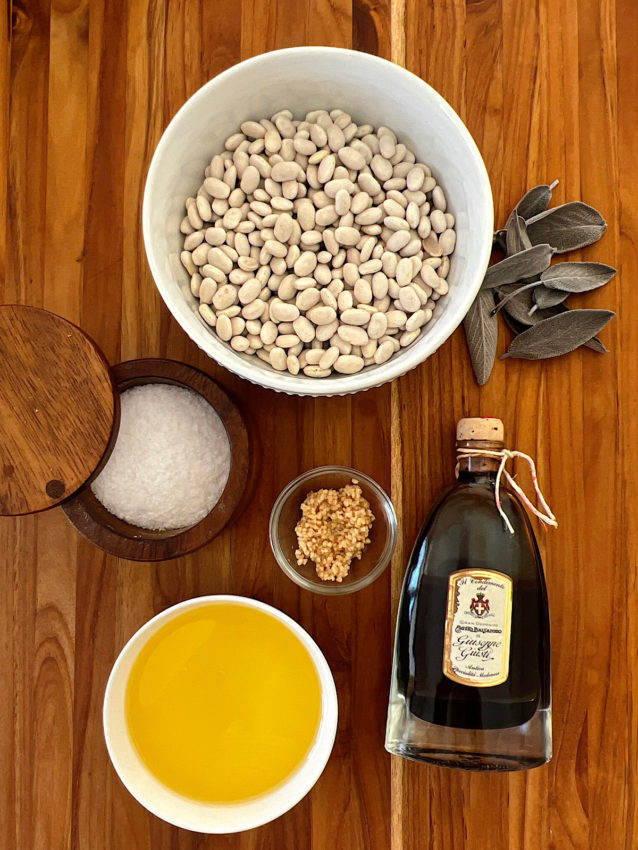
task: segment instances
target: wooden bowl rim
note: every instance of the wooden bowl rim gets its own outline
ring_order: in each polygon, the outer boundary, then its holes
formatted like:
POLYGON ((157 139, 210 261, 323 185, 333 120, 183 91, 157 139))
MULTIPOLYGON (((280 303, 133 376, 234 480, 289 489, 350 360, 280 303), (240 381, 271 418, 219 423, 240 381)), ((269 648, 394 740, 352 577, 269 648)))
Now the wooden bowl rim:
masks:
POLYGON ((161 358, 144 358, 122 362, 111 369, 118 395, 130 387, 147 383, 166 383, 181 386, 196 391, 210 403, 223 423, 230 443, 231 464, 227 483, 218 501, 209 514, 193 526, 175 530, 153 531, 133 525, 111 514, 93 494, 90 484, 108 460, 109 452, 84 486, 61 504, 66 516, 82 535, 109 553, 129 560, 152 561, 172 559, 196 550, 212 540, 230 521, 239 507, 247 485, 250 460, 250 444, 243 416, 228 394, 206 373, 185 363, 161 358))

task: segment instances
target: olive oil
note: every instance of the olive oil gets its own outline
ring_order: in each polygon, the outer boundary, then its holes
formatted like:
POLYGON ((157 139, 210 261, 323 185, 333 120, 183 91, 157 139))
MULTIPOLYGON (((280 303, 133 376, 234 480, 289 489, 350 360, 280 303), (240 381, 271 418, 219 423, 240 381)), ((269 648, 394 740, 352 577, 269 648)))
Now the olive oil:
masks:
POLYGON ((129 732, 140 756, 155 777, 182 796, 202 801, 222 803, 237 802, 270 792, 294 773, 313 745, 321 715, 321 688, 318 673, 306 648, 287 626, 265 612, 244 605, 219 602, 185 612, 162 627, 143 648, 131 670, 126 693, 126 715, 129 732))
MULTIPOLYGON (((444 494, 417 538, 406 572, 397 623, 393 676, 385 747, 392 753, 442 765, 481 770, 513 770, 537 766, 551 759, 550 649, 548 603, 541 559, 529 519, 516 494, 501 486, 500 500, 513 534, 504 524, 495 502, 495 484, 498 461, 484 456, 460 462, 458 482, 444 494)), ((485 447, 487 451, 502 449, 501 440, 460 442, 459 446, 485 447)), ((481 423, 480 428, 487 427, 484 420, 461 420, 481 423)))

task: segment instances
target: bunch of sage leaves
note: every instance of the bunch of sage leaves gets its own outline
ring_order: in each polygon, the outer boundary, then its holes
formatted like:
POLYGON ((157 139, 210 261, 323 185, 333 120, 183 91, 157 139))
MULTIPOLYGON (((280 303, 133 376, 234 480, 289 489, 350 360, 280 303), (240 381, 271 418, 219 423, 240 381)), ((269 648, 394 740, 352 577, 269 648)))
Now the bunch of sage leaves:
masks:
POLYGON ((587 309, 569 309, 564 303, 570 294, 591 291, 607 283, 617 271, 610 266, 595 262, 562 262, 551 264, 552 256, 584 247, 598 241, 606 229, 606 222, 597 210, 581 202, 572 202, 548 209, 555 184, 535 186, 523 196, 509 216, 505 228, 496 232, 493 245, 504 252, 506 257, 488 268, 480 290, 464 321, 464 327, 474 373, 479 385, 484 385, 490 377, 496 355, 499 311, 515 335, 508 350, 501 358, 543 359, 563 355, 583 345, 603 354, 607 351, 596 335, 615 314, 609 310, 587 309))

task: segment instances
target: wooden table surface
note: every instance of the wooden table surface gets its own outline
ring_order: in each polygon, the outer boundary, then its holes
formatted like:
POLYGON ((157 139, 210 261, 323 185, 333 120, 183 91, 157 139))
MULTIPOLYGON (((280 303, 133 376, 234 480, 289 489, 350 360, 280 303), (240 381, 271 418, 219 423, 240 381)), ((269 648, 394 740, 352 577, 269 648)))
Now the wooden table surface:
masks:
MULTIPOLYGON (((638 847, 637 786, 638 698, 638 489, 638 392, 638 256, 638 11, 633 0, 303 0, 130 0, 18 0, 0 15, 0 266, 0 301, 41 305, 78 323, 99 343, 112 363, 141 356, 168 356, 204 368, 235 396, 260 433, 261 476, 243 517, 199 553, 171 562, 140 564, 111 558, 78 536, 59 508, 36 517, 0 520, 0 846, 9 850, 193 850, 200 847, 236 850, 531 850, 536 848, 618 850, 638 847), (489 384, 480 391, 473 380, 461 330, 419 368, 391 385, 353 397, 316 400, 284 397, 241 382, 202 355, 173 321, 154 287, 143 251, 140 208, 146 170, 162 130, 183 101, 207 80, 239 60, 272 48, 325 43, 373 52, 405 66, 432 84, 462 116, 482 151, 492 183, 499 225, 526 187, 560 178, 553 203, 580 198, 602 210, 610 227, 601 242, 581 254, 620 268, 612 284, 586 298, 587 305, 613 308, 619 315, 601 334, 612 353, 602 356, 586 350, 547 362, 498 361, 489 384), (436 494, 453 478, 453 423, 464 414, 502 416, 509 444, 537 456, 542 484, 561 523, 558 532, 541 535, 552 615, 554 758, 549 766, 516 775, 473 775, 394 760, 383 749, 393 619, 409 547, 436 494), (154 613, 191 596, 230 591, 273 603, 301 622, 319 642, 334 672, 341 706, 335 750, 315 789, 288 814, 268 826, 237 836, 200 836, 175 829, 145 812, 123 788, 108 760, 101 727, 102 694, 115 657, 130 635, 154 613), (301 591, 279 571, 265 542, 268 513, 279 489, 301 470, 323 463, 351 463, 390 489, 401 522, 401 540, 391 571, 371 587, 350 597, 327 600, 301 591)), ((509 335, 501 328, 500 351, 509 335)))

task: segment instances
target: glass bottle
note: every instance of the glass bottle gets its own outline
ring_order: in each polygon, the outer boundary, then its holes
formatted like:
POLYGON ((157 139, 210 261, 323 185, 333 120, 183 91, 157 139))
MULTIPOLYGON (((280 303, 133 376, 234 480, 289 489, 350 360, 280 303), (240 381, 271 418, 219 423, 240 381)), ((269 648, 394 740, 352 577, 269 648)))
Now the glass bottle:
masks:
MULTIPOLYGON (((552 759, 550 661, 550 631, 547 594, 540 554, 528 516, 517 495, 501 484, 499 496, 514 533, 506 528, 495 503, 495 481, 500 459, 476 456, 459 460, 458 482, 444 493, 417 537, 407 568, 397 620, 394 658, 385 745, 388 752, 418 761, 473 770, 518 770, 539 766, 552 759)), ((503 424, 498 419, 465 419, 457 426, 457 449, 503 450, 503 424)))

